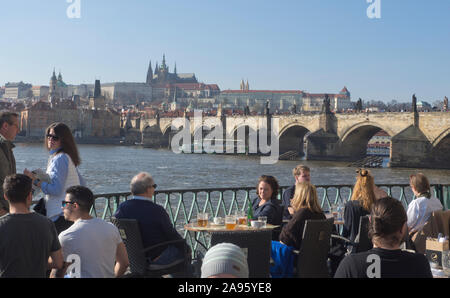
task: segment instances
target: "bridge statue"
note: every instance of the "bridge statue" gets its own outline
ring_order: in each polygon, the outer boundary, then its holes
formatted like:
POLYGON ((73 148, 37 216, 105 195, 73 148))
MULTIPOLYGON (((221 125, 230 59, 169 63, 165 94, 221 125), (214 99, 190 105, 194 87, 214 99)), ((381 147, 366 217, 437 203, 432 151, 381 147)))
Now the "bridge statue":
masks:
POLYGON ((325 94, 325 97, 323 101, 322 109, 322 113, 331 113, 330 102, 330 100, 328 94, 325 94))
POLYGON ((413 94, 412 101, 412 109, 415 114, 417 111, 417 99, 415 95, 416 94, 413 94))
POLYGON ((291 108, 291 114, 296 114, 297 110, 297 108, 296 104, 293 104, 291 108))
POLYGON ((444 99, 443 110, 446 111, 448 110, 448 99, 445 95, 444 99))

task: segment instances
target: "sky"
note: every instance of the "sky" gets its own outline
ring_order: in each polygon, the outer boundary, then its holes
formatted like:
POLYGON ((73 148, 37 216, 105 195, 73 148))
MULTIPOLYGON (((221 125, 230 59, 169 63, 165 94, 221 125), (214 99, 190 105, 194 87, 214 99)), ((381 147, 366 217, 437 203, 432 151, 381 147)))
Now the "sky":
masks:
POLYGON ((199 81, 210 84, 218 84, 221 90, 238 89, 242 79, 249 81, 250 90, 302 90, 313 93, 337 93, 346 85, 353 99, 392 101, 410 101, 413 93, 421 100, 432 102, 450 96, 450 0, 442 0, 188 0, 0 0, 0 84, 22 81, 36 85, 48 85, 54 67, 68 84, 94 83, 95 78, 104 82, 144 82, 149 62, 161 64, 163 53, 171 72, 176 61, 177 73, 195 73, 199 81), (366 1, 380 1, 380 18, 369 18, 367 11, 372 4, 366 1), (81 18, 68 18, 78 12, 81 18), (67 11, 79 4, 80 9, 67 11))

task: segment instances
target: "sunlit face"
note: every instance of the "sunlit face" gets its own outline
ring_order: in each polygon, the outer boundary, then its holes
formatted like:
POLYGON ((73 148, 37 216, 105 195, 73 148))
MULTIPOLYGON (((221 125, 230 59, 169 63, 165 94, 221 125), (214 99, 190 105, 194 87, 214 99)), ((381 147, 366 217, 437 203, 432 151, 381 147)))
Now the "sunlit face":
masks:
POLYGON ((306 182, 310 182, 310 172, 308 171, 302 171, 301 170, 300 175, 296 175, 295 178, 297 183, 306 182))
POLYGON ((272 188, 271 188, 270 184, 267 183, 263 181, 261 181, 258 186, 258 194, 260 198, 261 199, 267 201, 271 199, 273 192, 272 188))
POLYGON ((54 150, 60 148, 61 144, 61 139, 55 133, 53 128, 52 127, 49 131, 49 132, 46 137, 47 139, 47 143, 48 147, 50 150, 54 150))
POLYGON ((3 135, 7 140, 12 141, 14 140, 16 136, 19 131, 19 124, 18 117, 11 117, 11 123, 7 122, 4 123, 2 129, 2 130, 3 135))

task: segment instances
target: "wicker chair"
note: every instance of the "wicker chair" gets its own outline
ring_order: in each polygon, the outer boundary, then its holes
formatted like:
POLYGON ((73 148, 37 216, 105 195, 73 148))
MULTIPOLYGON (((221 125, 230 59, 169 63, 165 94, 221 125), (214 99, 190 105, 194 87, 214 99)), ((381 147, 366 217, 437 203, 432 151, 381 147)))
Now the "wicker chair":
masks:
POLYGON ((211 246, 224 242, 232 243, 242 248, 247 251, 247 258, 249 269, 249 278, 268 278, 270 274, 270 265, 271 247, 272 231, 268 229, 260 229, 262 230, 240 231, 224 231, 211 233, 211 246))
POLYGON ((301 246, 299 250, 293 252, 298 255, 297 260, 296 276, 302 278, 326 278, 330 277, 327 262, 330 245, 332 226, 332 221, 324 219, 322 220, 306 220, 303 232, 301 246))
POLYGON ((174 240, 161 243, 150 247, 144 248, 138 221, 134 219, 119 219, 112 217, 111 222, 118 228, 123 241, 127 249, 130 266, 130 271, 129 275, 133 277, 161 277, 164 275, 177 273, 182 275, 190 262, 190 251, 184 239, 174 240), (149 264, 146 254, 153 249, 168 245, 170 244, 176 244, 184 253, 183 258, 178 259, 171 263, 166 265, 149 264))
POLYGON ((367 215, 365 216, 361 216, 360 219, 358 234, 356 237, 354 242, 347 238, 337 235, 330 235, 335 239, 343 240, 348 250, 348 254, 352 253, 357 253, 366 251, 370 250, 373 246, 372 242, 368 235, 369 225, 369 216, 367 215))

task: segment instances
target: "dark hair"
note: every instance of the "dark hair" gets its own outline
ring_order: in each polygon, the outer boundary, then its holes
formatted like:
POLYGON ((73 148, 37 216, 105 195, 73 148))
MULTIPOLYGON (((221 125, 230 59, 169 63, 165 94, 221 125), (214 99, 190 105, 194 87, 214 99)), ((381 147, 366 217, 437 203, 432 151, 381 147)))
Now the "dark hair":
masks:
MULTIPOLYGON (((75 166, 79 166, 81 163, 81 159, 80 159, 76 144, 71 131, 69 127, 65 124, 60 122, 55 122, 50 125, 46 130, 46 134, 47 136, 52 128, 56 136, 60 137, 61 143, 61 147, 62 147, 61 151, 69 155, 71 159, 75 166)), ((45 139, 44 144, 48 151, 49 149, 47 139, 45 139)))
POLYGON ((271 200, 275 200, 276 201, 278 193, 279 187, 279 185, 277 180, 275 177, 267 175, 262 175, 261 177, 260 175, 256 188, 256 193, 259 197, 258 189, 261 182, 264 182, 270 185, 272 190, 272 193, 271 200))
POLYGON ((424 174, 420 173, 418 173, 410 175, 410 185, 414 186, 415 189, 419 194, 424 195, 429 198, 431 197, 430 192, 430 184, 427 178, 424 174))
POLYGON ((385 197, 374 202, 373 207, 372 205, 371 220, 369 226, 369 235, 372 239, 373 242, 386 244, 390 246, 393 246, 401 243, 403 239, 400 239, 397 232, 401 231, 403 226, 407 220, 407 215, 402 203, 398 200, 391 197, 385 197))
POLYGON ((5 122, 6 122, 11 125, 13 124, 12 121, 13 123, 12 117, 17 117, 18 119, 19 115, 17 113, 11 112, 4 112, 0 113, 0 127, 2 127, 5 122))
POLYGON ((26 200, 32 189, 32 179, 25 175, 21 174, 14 174, 6 176, 6 177, 3 183, 3 191, 6 196, 11 203, 26 203, 26 200))
POLYGON ((71 199, 79 205, 81 210, 86 211, 84 212, 89 212, 94 203, 94 196, 92 192, 89 188, 79 185, 75 186, 72 186, 68 188, 67 187, 66 193, 71 195, 71 199))

